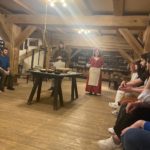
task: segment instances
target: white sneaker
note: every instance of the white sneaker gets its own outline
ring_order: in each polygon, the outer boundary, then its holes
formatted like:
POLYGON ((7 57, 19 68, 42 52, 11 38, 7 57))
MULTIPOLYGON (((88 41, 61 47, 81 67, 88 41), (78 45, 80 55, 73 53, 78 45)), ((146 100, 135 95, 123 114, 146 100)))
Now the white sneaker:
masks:
POLYGON ((108 128, 108 132, 111 134, 115 134, 114 128, 112 127, 113 128, 108 128))
POLYGON ((110 102, 109 102, 109 107, 116 109, 120 106, 116 103, 110 102))
POLYGON ((98 144, 98 145, 101 149, 102 150, 114 150, 121 147, 121 144, 117 145, 115 144, 112 137, 109 138, 105 140, 99 140, 97 144, 98 144))

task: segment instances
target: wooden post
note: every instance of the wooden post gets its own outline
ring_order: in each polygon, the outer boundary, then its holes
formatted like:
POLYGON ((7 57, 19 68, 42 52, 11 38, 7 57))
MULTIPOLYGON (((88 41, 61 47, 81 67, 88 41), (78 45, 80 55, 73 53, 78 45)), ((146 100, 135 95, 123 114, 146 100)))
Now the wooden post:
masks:
POLYGON ((44 55, 43 64, 43 68, 46 69, 46 59, 47 51, 47 47, 44 47, 43 51, 44 49, 44 55))
POLYGON ((46 61, 46 68, 47 70, 50 66, 50 60, 52 48, 47 48, 46 61))
POLYGON ((32 54, 31 65, 31 69, 33 69, 34 61, 34 49, 32 50, 32 54))
POLYGON ((150 50, 150 26, 148 26, 145 31, 143 36, 144 48, 144 52, 149 52, 150 50))
POLYGON ((66 46, 66 49, 65 47, 67 54, 68 52, 68 61, 66 62, 66 66, 69 67, 71 60, 71 54, 72 50, 70 46, 66 46))

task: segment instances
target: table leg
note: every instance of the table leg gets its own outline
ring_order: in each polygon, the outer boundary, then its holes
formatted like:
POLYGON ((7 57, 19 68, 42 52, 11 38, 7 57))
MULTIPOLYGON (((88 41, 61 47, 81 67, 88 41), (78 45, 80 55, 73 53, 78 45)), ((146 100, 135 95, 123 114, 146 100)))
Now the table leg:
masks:
POLYGON ((77 85, 76 78, 74 76, 74 86, 75 94, 76 98, 75 96, 76 100, 78 98, 78 94, 77 85))
POLYGON ((71 92, 71 101, 72 101, 78 98, 78 92, 77 88, 76 77, 72 77, 72 81, 71 92))
POLYGON ((42 82, 42 78, 39 78, 39 84, 37 92, 37 96, 36 101, 39 102, 41 93, 42 82))
POLYGON ((74 78, 72 76, 72 80, 71 91, 71 101, 75 100, 74 99, 74 78))
POLYGON ((59 79, 58 82, 58 90, 60 103, 61 106, 64 106, 63 100, 62 89, 61 87, 62 79, 59 79))
POLYGON ((54 96, 53 105, 53 109, 56 110, 58 109, 58 78, 54 78, 54 96))
POLYGON ((32 101, 37 88, 39 84, 39 78, 35 78, 37 79, 35 81, 31 92, 27 103, 28 104, 30 105, 32 101))

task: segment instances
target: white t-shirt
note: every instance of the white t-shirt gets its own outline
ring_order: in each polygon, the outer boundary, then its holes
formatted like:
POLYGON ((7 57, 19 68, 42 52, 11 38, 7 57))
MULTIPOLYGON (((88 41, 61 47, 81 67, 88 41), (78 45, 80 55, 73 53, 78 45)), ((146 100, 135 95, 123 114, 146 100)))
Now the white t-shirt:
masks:
POLYGON ((133 73, 131 75, 131 80, 129 81, 132 81, 138 78, 138 76, 137 72, 133 73))
POLYGON ((145 103, 150 103, 150 89, 146 89, 138 96, 138 100, 140 100, 144 102, 145 103))

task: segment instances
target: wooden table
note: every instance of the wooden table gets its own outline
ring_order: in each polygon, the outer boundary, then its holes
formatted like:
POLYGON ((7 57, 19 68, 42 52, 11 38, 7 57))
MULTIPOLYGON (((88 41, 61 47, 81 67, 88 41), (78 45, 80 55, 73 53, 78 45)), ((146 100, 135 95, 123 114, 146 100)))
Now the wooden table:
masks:
POLYGON ((78 94, 76 78, 79 77, 80 77, 81 73, 70 73, 72 74, 64 73, 59 74, 43 72, 31 71, 31 75, 32 74, 34 79, 34 83, 29 97, 28 100, 27 104, 32 104, 33 98, 35 94, 36 93, 37 95, 36 100, 38 103, 40 99, 40 98, 42 83, 43 79, 46 78, 50 78, 48 79, 54 78, 54 92, 53 90, 54 95, 53 106, 54 110, 57 110, 59 106, 58 105, 58 101, 60 101, 60 106, 62 106, 64 105, 63 98, 63 94, 61 86, 61 82, 64 77, 68 77, 71 78, 71 83, 72 81, 71 88, 71 101, 72 101, 78 98, 78 94), (58 98, 59 95, 59 100, 58 98), (37 91, 37 93, 36 92, 37 91))

